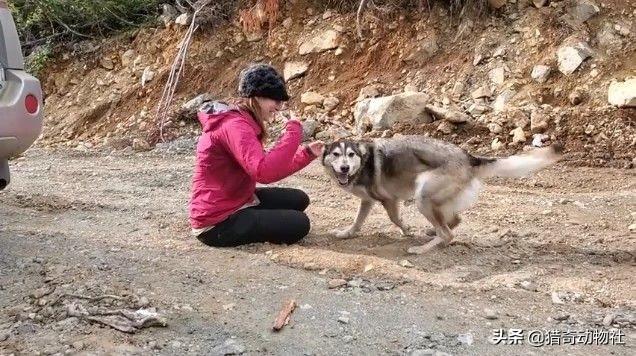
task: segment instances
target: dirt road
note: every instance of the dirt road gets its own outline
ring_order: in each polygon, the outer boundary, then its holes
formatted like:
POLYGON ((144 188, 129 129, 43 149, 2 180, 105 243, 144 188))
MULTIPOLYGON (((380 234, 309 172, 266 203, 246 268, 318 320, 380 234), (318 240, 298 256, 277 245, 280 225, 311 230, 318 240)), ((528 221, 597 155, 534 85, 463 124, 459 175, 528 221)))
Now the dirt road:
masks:
MULTIPOLYGON (((329 183, 316 163, 281 184, 306 189, 313 201, 309 211, 313 225, 311 234, 298 246, 257 245, 238 249, 211 249, 189 236, 186 211, 193 155, 158 150, 144 154, 33 150, 12 164, 13 186, 0 193, 0 350, 3 354, 228 354, 325 355, 329 354, 456 355, 560 354, 579 355, 628 355, 636 353, 636 238, 627 228, 636 221, 636 181, 634 171, 556 167, 529 179, 489 181, 478 205, 468 212, 458 230, 458 243, 425 256, 407 255, 405 249, 420 242, 417 238, 401 239, 379 207, 375 208, 360 237, 339 241, 328 232, 352 221, 357 202, 329 183), (532 330, 585 332, 593 329, 624 333, 623 345, 529 346, 527 336, 532 330), (168 326, 138 327, 136 333, 125 333, 105 325, 104 316, 140 308, 157 312, 168 326), (271 332, 272 323, 286 299, 295 299, 299 305, 285 329, 278 333, 271 332), (503 345, 491 341, 496 329, 523 329, 526 338, 521 345, 503 345), (343 278, 348 284, 330 289, 327 285, 343 278)), ((411 206, 404 208, 404 219, 419 232, 428 227, 411 206)))

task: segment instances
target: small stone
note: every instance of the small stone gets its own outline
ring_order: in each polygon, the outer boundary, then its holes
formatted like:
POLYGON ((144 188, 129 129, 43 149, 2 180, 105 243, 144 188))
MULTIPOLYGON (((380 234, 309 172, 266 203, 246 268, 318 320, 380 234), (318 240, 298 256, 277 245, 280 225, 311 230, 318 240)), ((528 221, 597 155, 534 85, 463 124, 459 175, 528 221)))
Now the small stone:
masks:
POLYGON ((533 111, 531 114, 530 118, 530 122, 531 132, 534 133, 541 133, 545 131, 548 127, 548 117, 543 113, 539 111, 533 111))
POLYGON ((570 317, 570 315, 566 313, 562 314, 559 314, 552 317, 552 319, 556 320, 557 321, 564 321, 569 319, 570 317))
POLYGON ((629 225, 628 230, 631 232, 636 232, 636 223, 632 223, 634 224, 629 225))
POLYGON ((81 341, 77 341, 72 343, 72 347, 76 350, 83 350, 85 346, 83 342, 81 341))
POLYGON ((551 73, 551 69, 549 66, 541 65, 535 65, 532 70, 531 75, 532 79, 539 83, 545 83, 548 79, 551 73))
POLYGON ((510 89, 507 89, 500 93, 492 104, 493 110, 496 113, 505 112, 508 107, 509 102, 515 97, 516 93, 515 91, 510 89))
POLYGON ((182 347, 182 343, 179 341, 172 341, 171 346, 173 348, 180 348, 182 347))
POLYGON ((502 132, 503 130, 503 129, 500 124, 494 123, 489 123, 487 126, 487 127, 491 133, 498 134, 502 132))
POLYGON ((530 281, 529 281, 525 280, 527 281, 522 281, 520 284, 521 288, 528 291, 536 292, 538 289, 536 285, 530 281))
POLYGON ((462 95, 465 89, 465 84, 462 82, 458 81, 458 83, 457 81, 453 87, 452 92, 452 93, 455 98, 460 98, 462 95))
POLYGON ((347 285, 347 281, 343 279, 330 279, 328 283, 328 287, 329 289, 333 289, 341 287, 345 285, 347 285))
POLYGON ((481 54, 477 54, 474 56, 473 65, 475 66, 479 65, 483 60, 484 58, 485 57, 481 54))
POLYGON ((322 105, 323 101, 325 100, 324 96, 316 92, 313 92, 309 91, 311 92, 306 92, 301 95, 301 101, 303 104, 310 105, 322 105))
POLYGON ((603 319, 602 324, 607 327, 611 326, 613 324, 615 317, 615 315, 610 313, 611 314, 607 314, 603 319))
POLYGON ((533 137, 532 141, 531 146, 536 147, 543 147, 544 143, 550 139, 550 136, 543 134, 534 134, 533 137))
POLYGON ((340 323, 344 324, 348 324, 349 322, 349 318, 344 316, 340 316, 337 321, 340 323))
POLYGON ((461 343, 469 346, 473 344, 474 339, 472 334, 470 333, 466 333, 468 334, 461 334, 457 336, 457 340, 461 343))
POLYGON ((335 57, 336 56, 339 56, 343 54, 344 51, 342 47, 338 47, 334 52, 335 57))
POLYGON ((455 127, 453 124, 445 120, 438 125, 437 131, 439 131, 445 134, 450 134, 454 131, 455 127))
POLYGON ((435 355, 437 351, 433 349, 426 349, 422 350, 415 350, 410 353, 409 356, 433 356, 435 355))
POLYGON ((487 86, 483 86, 473 91, 471 95, 474 100, 478 99, 489 98, 493 96, 491 89, 487 86))
POLYGON ((489 77, 492 83, 496 85, 501 85, 504 83, 505 79, 505 71, 504 67, 497 67, 499 68, 492 69, 489 73, 489 77))
POLYGON ((134 59, 136 53, 135 52, 133 49, 129 49, 122 54, 121 59, 122 66, 128 68, 132 63, 134 59))
POLYGON ((181 26, 189 26, 191 21, 191 16, 187 13, 183 13, 176 18, 175 23, 181 26))
POLYGON ((511 131, 510 134, 513 138, 512 140, 513 144, 518 144, 525 143, 526 139, 526 137, 525 133, 521 127, 517 127, 517 128, 511 131))
POLYGON ((340 103, 340 101, 338 98, 331 96, 324 99, 323 104, 324 108, 329 112, 333 111, 340 103))
POLYGON ((485 309, 484 310, 484 317, 489 320, 494 320, 498 319, 498 316, 496 312, 497 311, 487 308, 485 309))
POLYGON ((290 29, 293 24, 293 22, 292 18, 286 18, 282 23, 283 27, 286 29, 290 29))
POLYGON ((506 54, 506 48, 503 46, 502 46, 498 48, 493 52, 493 57, 504 57, 506 54))
POLYGON ((303 136, 305 140, 310 138, 314 136, 319 125, 319 122, 313 119, 307 119, 302 122, 303 132, 303 136))
POLYGON ((497 151, 503 148, 504 144, 498 139, 500 138, 495 138, 491 143, 491 148, 493 151, 497 151))
POLYGON ((141 78, 141 84, 142 88, 144 88, 146 83, 147 83, 153 80, 155 76, 155 72, 149 67, 146 67, 143 72, 141 78))
POLYGON ((343 341, 346 343, 349 343, 353 341, 354 339, 355 338, 351 335, 347 335, 343 337, 343 341))
POLYGON ((560 294, 557 292, 552 292, 551 295, 551 299, 554 304, 565 304, 563 300, 561 298, 560 294))
POLYGON ((0 342, 4 342, 5 341, 9 338, 11 334, 10 331, 4 330, 2 331, 0 331, 0 342))
POLYGON ((304 42, 299 46, 299 55, 305 55, 311 53, 317 53, 322 52, 327 50, 336 49, 338 46, 339 33, 334 30, 327 30, 304 42))
POLYGON ((550 0, 532 0, 533 3, 536 8, 538 8, 543 7, 548 5, 550 0))
POLYGON ((474 103, 467 110, 470 115, 475 116, 473 117, 482 115, 490 110, 490 106, 484 105, 474 103))
POLYGON ((151 148, 150 144, 145 139, 141 138, 135 138, 132 143, 132 146, 133 150, 138 152, 145 151, 149 151, 151 148))
POLYGON ((407 93, 412 93, 419 92, 419 90, 416 85, 415 85, 411 83, 409 84, 407 84, 404 88, 404 92, 407 93))
POLYGON ((584 99, 585 94, 582 89, 578 88, 577 87, 569 96, 569 100, 572 105, 578 105, 582 103, 584 99))
POLYGON ((409 268, 413 268, 414 266, 409 260, 405 259, 399 262, 399 265, 402 267, 409 268))
POLYGON ((288 81, 304 76, 307 71, 309 67, 309 62, 299 61, 297 62, 286 62, 284 66, 283 74, 285 81, 288 81))
POLYGON ((214 356, 236 355, 240 355, 246 352, 246 347, 234 339, 228 339, 222 344, 217 346, 212 349, 210 354, 214 356))
POLYGON ((376 85, 371 85, 364 87, 360 90, 357 101, 363 100, 369 98, 374 98, 380 96, 380 92, 378 86, 376 85))
POLYGON ((104 68, 108 70, 113 70, 114 68, 114 64, 111 58, 103 57, 100 62, 100 63, 102 66, 104 68))

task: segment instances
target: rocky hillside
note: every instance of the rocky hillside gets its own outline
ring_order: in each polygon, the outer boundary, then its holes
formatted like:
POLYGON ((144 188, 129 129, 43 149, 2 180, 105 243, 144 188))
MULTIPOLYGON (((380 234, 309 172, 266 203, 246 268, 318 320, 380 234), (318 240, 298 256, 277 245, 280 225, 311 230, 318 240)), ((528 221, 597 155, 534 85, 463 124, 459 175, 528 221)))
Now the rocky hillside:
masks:
MULTIPOLYGON (((235 93, 237 74, 248 62, 268 61, 284 71, 293 98, 289 106, 305 120, 306 135, 325 140, 346 136, 389 137, 396 134, 419 133, 451 140, 481 154, 504 154, 557 141, 564 142, 572 164, 632 168, 636 162, 636 0, 491 0, 488 11, 450 11, 445 1, 429 1, 422 11, 367 10, 362 20, 363 38, 357 36, 354 13, 327 8, 321 0, 280 0, 276 21, 270 28, 245 30, 245 21, 237 20, 219 27, 201 25, 193 35, 183 73, 165 121, 158 120, 157 107, 192 16, 166 8, 162 28, 145 28, 106 41, 78 43, 71 52, 63 53, 47 69, 42 79, 46 96, 45 128, 39 146, 67 145, 83 150, 95 147, 148 151, 159 141, 198 135, 199 127, 191 112, 202 97, 223 98, 235 93)), ((258 15, 259 4, 273 1, 258 0, 251 13, 258 15)))

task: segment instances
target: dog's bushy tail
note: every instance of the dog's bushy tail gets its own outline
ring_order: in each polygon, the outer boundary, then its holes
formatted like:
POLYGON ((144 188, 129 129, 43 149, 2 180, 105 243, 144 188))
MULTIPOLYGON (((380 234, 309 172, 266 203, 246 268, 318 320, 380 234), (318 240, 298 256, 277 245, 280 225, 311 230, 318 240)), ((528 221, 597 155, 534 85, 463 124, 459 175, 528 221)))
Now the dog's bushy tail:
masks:
POLYGON ((563 146, 559 144, 554 144, 548 147, 533 150, 528 153, 516 155, 504 158, 497 158, 475 157, 471 162, 474 167, 477 176, 481 178, 495 177, 523 177, 545 168, 557 162, 562 156, 563 146))

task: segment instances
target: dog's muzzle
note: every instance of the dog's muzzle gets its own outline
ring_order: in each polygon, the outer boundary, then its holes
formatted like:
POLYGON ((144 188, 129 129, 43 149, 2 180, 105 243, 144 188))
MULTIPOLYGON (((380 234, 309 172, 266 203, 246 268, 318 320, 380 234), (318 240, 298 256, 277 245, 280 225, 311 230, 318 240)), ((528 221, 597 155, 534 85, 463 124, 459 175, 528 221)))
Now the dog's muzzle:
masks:
POLYGON ((349 182, 349 175, 350 167, 348 166, 341 166, 339 170, 335 172, 336 174, 337 179, 340 185, 347 185, 349 182))

